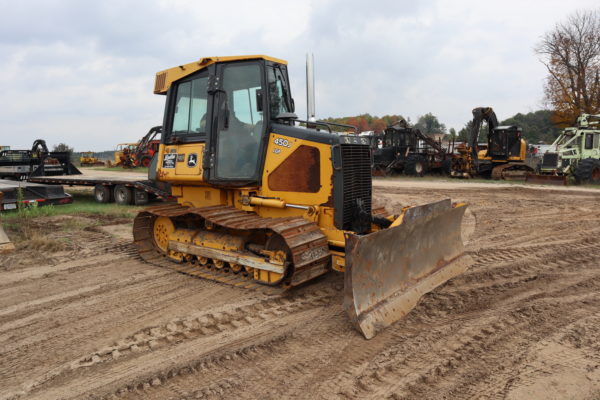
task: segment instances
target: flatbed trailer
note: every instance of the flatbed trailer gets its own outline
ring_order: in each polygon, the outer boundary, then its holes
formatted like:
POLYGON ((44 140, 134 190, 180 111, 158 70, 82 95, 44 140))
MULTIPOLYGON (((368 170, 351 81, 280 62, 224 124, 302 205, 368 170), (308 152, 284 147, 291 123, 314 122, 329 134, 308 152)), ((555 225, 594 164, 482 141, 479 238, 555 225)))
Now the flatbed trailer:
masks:
POLYGON ((167 201, 172 198, 169 185, 149 180, 140 180, 139 177, 103 177, 80 175, 63 175, 59 176, 43 176, 29 177, 27 181, 36 183, 56 185, 81 186, 90 186, 94 187, 94 197, 97 202, 102 203, 108 203, 113 202, 123 205, 145 205, 151 200, 156 199, 167 201))
POLYGON ((49 185, 11 180, 6 180, 0 179, 0 211, 17 209, 20 203, 26 205, 30 205, 35 204, 39 206, 48 205, 53 205, 68 204, 73 202, 72 196, 64 191, 63 186, 49 185), (21 189, 21 194, 18 193, 21 189))

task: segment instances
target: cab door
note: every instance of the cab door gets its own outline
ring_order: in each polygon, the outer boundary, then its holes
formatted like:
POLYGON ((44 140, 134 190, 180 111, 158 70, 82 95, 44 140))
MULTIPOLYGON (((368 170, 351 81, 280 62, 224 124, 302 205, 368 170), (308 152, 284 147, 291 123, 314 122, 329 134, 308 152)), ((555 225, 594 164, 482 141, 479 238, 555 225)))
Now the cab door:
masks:
POLYGON ((220 81, 216 101, 217 107, 211 137, 211 164, 210 179, 212 183, 237 186, 259 183, 264 157, 264 151, 267 126, 266 99, 264 72, 265 65, 261 60, 221 64, 217 64, 217 75, 220 81))

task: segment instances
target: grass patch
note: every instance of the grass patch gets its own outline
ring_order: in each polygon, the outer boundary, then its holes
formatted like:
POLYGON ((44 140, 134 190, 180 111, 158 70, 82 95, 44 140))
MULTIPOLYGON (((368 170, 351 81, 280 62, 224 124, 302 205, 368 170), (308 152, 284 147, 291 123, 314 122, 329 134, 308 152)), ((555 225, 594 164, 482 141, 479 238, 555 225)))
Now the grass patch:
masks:
POLYGON ((65 250, 73 250, 73 245, 67 236, 101 225, 127 222, 131 222, 133 218, 143 207, 137 206, 123 206, 112 203, 106 204, 97 203, 91 195, 89 191, 77 191, 73 192, 74 203, 65 205, 57 205, 39 206, 35 203, 32 205, 20 207, 16 210, 3 212, 0 218, 0 222, 4 227, 18 250, 25 250, 31 253, 32 257, 36 254, 52 253, 65 250), (60 218, 51 218, 56 216, 60 218))
POLYGON ((118 218, 133 218, 142 207, 120 205, 113 203, 97 203, 90 195, 83 192, 73 192, 74 203, 70 204, 56 206, 52 205, 39 207, 33 206, 25 207, 20 209, 3 212, 1 219, 7 223, 18 222, 19 220, 60 215, 89 215, 93 216, 102 215, 118 218))
POLYGON ((61 229, 66 232, 76 231, 80 231, 93 226, 98 226, 102 223, 97 219, 85 218, 87 219, 68 219, 61 223, 61 229))
POLYGON ((45 253, 52 253, 71 249, 70 244, 63 240, 58 240, 53 238, 49 235, 45 235, 38 232, 34 232, 28 237, 22 237, 18 236, 14 238, 14 240, 17 250, 30 250, 45 253))

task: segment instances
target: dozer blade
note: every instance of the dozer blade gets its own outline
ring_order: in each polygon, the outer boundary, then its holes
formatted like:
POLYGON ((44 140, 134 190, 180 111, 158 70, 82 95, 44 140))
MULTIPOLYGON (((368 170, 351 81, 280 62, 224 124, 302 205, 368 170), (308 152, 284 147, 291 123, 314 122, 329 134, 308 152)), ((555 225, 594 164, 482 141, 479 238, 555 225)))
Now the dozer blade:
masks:
POLYGON ((449 199, 443 201, 410 208, 406 211, 400 225, 362 236, 351 234, 346 235, 346 264, 344 298, 344 307, 352 322, 367 339, 374 337, 377 332, 402 318, 415 307, 421 297, 441 284, 465 271, 473 262, 470 256, 465 254, 461 236, 461 223, 467 204, 453 206, 449 199))
POLYGON ((15 246, 14 245, 10 240, 4 231, 1 225, 0 226, 0 254, 5 254, 11 252, 15 250, 15 246))
POLYGON ((527 174, 525 181, 529 183, 539 184, 552 185, 565 186, 568 184, 566 176, 547 175, 533 174, 527 174))

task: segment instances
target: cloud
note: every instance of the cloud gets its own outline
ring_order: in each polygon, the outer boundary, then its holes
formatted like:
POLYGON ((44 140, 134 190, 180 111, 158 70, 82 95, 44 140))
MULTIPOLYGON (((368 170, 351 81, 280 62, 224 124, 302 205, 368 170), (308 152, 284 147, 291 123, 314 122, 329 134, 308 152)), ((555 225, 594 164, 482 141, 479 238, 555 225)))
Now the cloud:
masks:
POLYGON ((274 0, 201 2, 190 0, 120 1, 86 2, 67 0, 12 2, 0 0, 4 11, 0 25, 0 112, 2 127, 0 143, 27 149, 36 138, 44 138, 51 144, 65 142, 79 150, 106 150, 120 142, 137 140, 152 126, 161 123, 165 97, 152 94, 154 74, 158 71, 206 56, 245 54, 268 54, 288 60, 294 95, 299 115, 305 116, 304 54, 311 52, 315 54, 317 109, 318 117, 341 116, 368 112, 374 115, 401 114, 414 119, 430 111, 449 127, 461 128, 470 117, 470 111, 474 106, 491 105, 502 120, 516 113, 538 109, 541 103, 544 69, 533 53, 533 47, 543 33, 572 11, 596 6, 596 1, 580 0, 569 2, 554 0, 543 2, 493 1, 484 2, 432 0, 422 1, 343 1, 283 2, 274 0))

